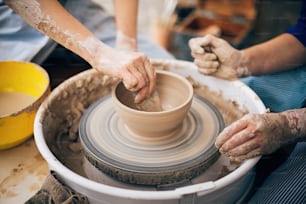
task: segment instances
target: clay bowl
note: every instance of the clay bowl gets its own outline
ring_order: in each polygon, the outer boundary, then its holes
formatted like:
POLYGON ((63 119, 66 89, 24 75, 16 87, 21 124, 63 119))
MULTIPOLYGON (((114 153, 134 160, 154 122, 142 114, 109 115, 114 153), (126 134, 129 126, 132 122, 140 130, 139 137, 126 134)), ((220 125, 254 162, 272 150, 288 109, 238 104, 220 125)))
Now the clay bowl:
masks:
POLYGON ((49 93, 50 91, 48 74, 44 69, 34 63, 14 61, 0 61, 0 99, 1 103, 0 116, 0 149, 5 149, 13 147, 23 142, 33 135, 34 119, 39 106, 49 93))
POLYGON ((159 70, 157 73, 156 92, 157 91, 162 111, 152 112, 137 109, 137 104, 134 103, 134 99, 135 95, 124 87, 123 83, 121 82, 116 85, 112 92, 112 98, 114 102, 116 110, 123 122, 129 134, 136 136, 149 138, 156 137, 168 137, 173 135, 178 131, 183 120, 186 116, 191 106, 193 95, 193 88, 190 82, 183 77, 177 74, 166 71, 159 70))

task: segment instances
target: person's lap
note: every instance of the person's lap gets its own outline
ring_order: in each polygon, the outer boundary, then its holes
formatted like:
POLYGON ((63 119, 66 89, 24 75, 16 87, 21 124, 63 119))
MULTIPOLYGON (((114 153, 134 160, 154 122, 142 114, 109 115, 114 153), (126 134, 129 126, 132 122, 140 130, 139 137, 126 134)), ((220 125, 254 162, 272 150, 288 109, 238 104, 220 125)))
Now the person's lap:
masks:
POLYGON ((306 203, 306 141, 298 143, 293 151, 286 161, 282 164, 266 178, 262 185, 258 188, 254 194, 248 202, 249 203, 277 203, 281 204, 294 203, 306 203))

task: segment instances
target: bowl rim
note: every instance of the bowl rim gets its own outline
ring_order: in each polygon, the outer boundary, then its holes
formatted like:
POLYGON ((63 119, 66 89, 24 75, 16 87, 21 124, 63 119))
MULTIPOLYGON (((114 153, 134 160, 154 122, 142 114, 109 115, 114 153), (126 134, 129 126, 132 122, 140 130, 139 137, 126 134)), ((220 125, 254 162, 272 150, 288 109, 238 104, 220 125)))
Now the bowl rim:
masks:
POLYGON ((2 115, 1 114, 0 119, 3 119, 9 117, 15 116, 20 114, 24 112, 32 112, 36 110, 47 96, 49 95, 51 89, 50 86, 50 78, 48 72, 41 66, 35 63, 26 61, 20 61, 7 60, 3 61, 0 61, 0 65, 2 63, 7 63, 26 64, 31 65, 36 69, 39 71, 40 71, 47 81, 47 83, 44 90, 43 91, 40 95, 40 96, 34 99, 36 100, 29 105, 13 113, 2 115))
POLYGON ((145 111, 132 108, 122 103, 118 98, 116 94, 116 90, 119 84, 122 84, 122 81, 117 82, 113 88, 111 92, 111 96, 114 103, 124 110, 127 111, 131 112, 131 114, 139 114, 151 116, 157 116, 155 115, 161 116, 170 113, 174 112, 188 105, 189 104, 191 104, 193 97, 193 89, 192 85, 187 79, 183 77, 178 74, 169 71, 161 70, 156 70, 156 74, 161 74, 173 77, 178 79, 184 83, 188 89, 189 92, 188 97, 183 103, 175 107, 168 110, 157 111, 153 112, 145 111))

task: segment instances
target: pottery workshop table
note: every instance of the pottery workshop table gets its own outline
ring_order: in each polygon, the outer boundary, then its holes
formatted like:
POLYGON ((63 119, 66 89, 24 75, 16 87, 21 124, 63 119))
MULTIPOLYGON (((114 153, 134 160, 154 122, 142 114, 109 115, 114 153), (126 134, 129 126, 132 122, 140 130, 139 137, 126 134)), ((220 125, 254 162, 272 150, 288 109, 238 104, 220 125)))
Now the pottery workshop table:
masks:
POLYGON ((40 188, 49 172, 47 163, 41 156, 39 152, 36 147, 35 142, 33 137, 27 141, 19 146, 6 150, 0 150, 0 203, 23 203, 35 194, 40 188))

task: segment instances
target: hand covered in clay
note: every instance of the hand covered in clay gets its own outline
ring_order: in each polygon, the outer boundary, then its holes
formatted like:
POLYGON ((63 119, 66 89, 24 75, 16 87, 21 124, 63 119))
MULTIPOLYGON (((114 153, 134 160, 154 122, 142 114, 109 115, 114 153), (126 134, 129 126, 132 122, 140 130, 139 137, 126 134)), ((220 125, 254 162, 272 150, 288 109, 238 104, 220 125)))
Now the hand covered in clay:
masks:
MULTIPOLYGON (((138 58, 137 56, 138 54, 140 58, 138 63, 137 58, 133 63, 135 62, 136 64, 131 64, 125 67, 128 69, 127 73, 134 75, 134 77, 137 81, 138 87, 135 85, 135 82, 131 81, 131 78, 122 74, 123 82, 126 87, 132 91, 139 91, 138 96, 136 94, 135 103, 138 103, 143 102, 147 95, 152 95, 152 89, 154 89, 155 84, 155 80, 152 76, 155 76, 155 72, 154 72, 153 68, 148 61, 147 57, 143 55, 140 53, 136 54, 137 48, 137 42, 135 38, 129 37, 125 35, 120 31, 117 31, 116 40, 116 49, 120 50, 121 51, 131 52, 135 52, 135 57, 138 58), (133 68, 134 65, 138 67, 133 68), (142 83, 145 82, 145 84, 142 83), (138 79, 137 77, 138 74, 138 79), (151 88, 150 86, 151 83, 151 88)), ((130 54, 131 56, 134 54, 130 54)))
POLYGON ((103 73, 122 79, 125 86, 129 91, 137 92, 135 99, 135 103, 140 103, 148 97, 152 95, 155 89, 156 77, 155 69, 151 64, 147 56, 142 53, 136 52, 126 51, 112 50, 107 53, 108 57, 102 59, 93 65, 94 68, 103 73))
POLYGON ((215 143, 216 147, 233 161, 240 162, 261 155, 268 154, 273 152, 285 144, 296 141, 301 139, 305 139, 306 135, 306 108, 302 109, 299 109, 287 111, 280 113, 250 114, 246 115, 223 130, 218 137, 215 143))
POLYGON ((216 37, 212 35, 206 35, 203 37, 201 37, 190 39, 189 44, 190 49, 191 47, 191 54, 194 58, 194 62, 198 67, 199 72, 208 75, 212 75, 221 78, 231 80, 237 79, 239 77, 243 76, 250 75, 247 68, 243 66, 243 52, 235 49, 226 41, 220 38, 216 37))
MULTIPOLYGON (((148 59, 144 54, 136 52, 131 52, 132 47, 136 46, 136 40, 128 43, 128 38, 119 40, 117 43, 123 45, 128 44, 129 52, 123 51, 126 49, 115 49, 105 44, 68 12, 62 6, 59 1, 43 1, 31 0, 27 1, 9 0, 4 1, 15 11, 20 15, 31 25, 54 40, 75 53, 85 60, 94 68, 104 74, 105 74, 122 79, 126 87, 130 90, 136 92, 135 102, 139 103, 152 94, 155 88, 155 79, 156 81, 155 71, 148 59), (31 11, 38 11, 36 12, 29 12, 31 11)), ((137 1, 121 1, 117 4, 122 6, 118 14, 124 14, 122 17, 124 21, 128 17, 132 17, 130 13, 135 14, 136 5, 137 1), (130 6, 133 8, 128 11, 125 6, 130 6), (123 6, 122 7, 123 3, 127 5, 123 6)), ((126 24, 122 21, 119 22, 123 25, 130 29, 130 24, 126 24)), ((136 17, 131 20, 136 26, 136 17)), ((118 22, 120 18, 115 20, 118 22)))

